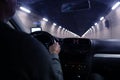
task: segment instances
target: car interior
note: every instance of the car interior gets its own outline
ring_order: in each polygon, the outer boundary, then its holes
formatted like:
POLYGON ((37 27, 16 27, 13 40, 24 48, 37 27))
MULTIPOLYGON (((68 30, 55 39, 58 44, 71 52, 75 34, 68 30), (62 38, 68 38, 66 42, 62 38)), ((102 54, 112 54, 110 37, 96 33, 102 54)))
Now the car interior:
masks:
POLYGON ((46 48, 47 48, 55 42, 53 41, 56 41, 60 43, 61 49, 60 56, 59 54, 61 65, 62 67, 64 80, 111 80, 120 79, 120 34, 119 36, 120 32, 119 33, 120 27, 120 18, 119 14, 120 10, 120 4, 119 0, 59 0, 27 0, 18 0, 18 5, 16 13, 14 16, 8 23, 11 27, 12 28, 18 31, 22 31, 32 36, 44 44, 46 48), (26 11, 23 7, 23 6, 29 9, 26 13, 26 11), (118 4, 115 7, 114 4, 118 4))
MULTIPOLYGON (((119 60, 120 44, 120 40, 113 39, 101 40, 96 39, 80 38, 57 38, 57 40, 61 46, 60 61, 61 59, 62 68, 65 80, 91 80, 92 73, 93 74, 97 74, 102 78, 106 80, 110 80, 119 79, 119 75, 118 73, 120 69, 118 68, 120 67, 119 62, 120 64, 119 60)), ((49 37, 46 37, 46 32, 42 31, 37 31, 39 32, 33 32, 32 36, 33 35, 36 35, 33 37, 35 37, 40 41, 42 42, 43 40, 44 45, 48 47, 48 45, 52 44, 54 40, 56 40, 54 36, 52 38, 48 32, 49 37), (44 33, 44 34, 40 34, 42 33, 44 33), (48 39, 43 39, 46 38, 48 39)), ((96 79, 99 80, 99 77, 96 79)), ((102 80, 101 78, 100 80, 102 80)))

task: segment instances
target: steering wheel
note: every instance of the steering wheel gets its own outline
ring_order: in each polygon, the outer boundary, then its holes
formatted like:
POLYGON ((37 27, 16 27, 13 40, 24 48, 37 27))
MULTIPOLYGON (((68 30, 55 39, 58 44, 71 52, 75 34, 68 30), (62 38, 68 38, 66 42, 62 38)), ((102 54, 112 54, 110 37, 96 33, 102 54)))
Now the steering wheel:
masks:
POLYGON ((39 41, 43 43, 47 49, 48 47, 49 49, 49 45, 50 46, 54 43, 55 39, 55 37, 54 37, 49 33, 45 31, 35 31, 37 32, 32 32, 31 35, 39 41))

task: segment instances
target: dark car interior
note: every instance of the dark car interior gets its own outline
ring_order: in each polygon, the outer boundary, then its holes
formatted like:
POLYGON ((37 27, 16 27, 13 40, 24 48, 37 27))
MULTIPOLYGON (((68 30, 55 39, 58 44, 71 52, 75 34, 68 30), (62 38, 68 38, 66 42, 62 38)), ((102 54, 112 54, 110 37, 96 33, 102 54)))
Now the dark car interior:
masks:
MULTIPOLYGON (((40 41, 43 42, 44 45, 48 47, 48 45, 52 44, 54 40, 57 40, 61 46, 61 49, 60 58, 62 66, 64 77, 65 80, 91 80, 92 73, 93 74, 99 74, 101 78, 105 78, 103 79, 108 80, 120 79, 118 73, 120 69, 118 68, 120 67, 119 63, 119 56, 118 58, 110 57, 105 57, 104 55, 117 54, 115 55, 119 54, 120 50, 120 40, 113 39, 101 40, 94 39, 82 38, 63 38, 65 39, 59 38, 55 39, 55 37, 46 32, 44 31, 40 31, 36 32, 33 32, 32 35, 40 41), (101 54, 101 55, 103 54, 103 57, 97 56, 101 54), (47 35, 45 34, 47 33, 47 35), (47 39, 44 39, 45 38, 47 39)), ((99 80, 99 77, 95 79, 99 80)))
MULTIPOLYGON (((71 31, 80 36, 81 37, 68 37, 64 34, 61 35, 65 35, 63 37, 54 35, 53 36, 50 32, 50 27, 45 31, 46 30, 32 32, 30 31, 27 32, 27 28, 25 26, 21 27, 20 19, 18 19, 15 17, 11 20, 9 21, 12 26, 15 30, 19 31, 23 31, 29 34, 44 44, 46 48, 47 48, 55 42, 53 41, 56 41, 60 43, 61 49, 60 55, 59 55, 63 72, 63 74, 64 80, 116 80, 114 79, 120 80, 120 43, 119 28, 114 28, 119 26, 114 26, 114 24, 120 25, 115 21, 117 20, 110 20, 113 18, 113 19, 118 17, 108 17, 110 16, 108 14, 111 10, 111 6, 119 0, 29 0, 18 0, 18 5, 26 5, 27 7, 31 7, 31 11, 38 15, 45 16, 52 22, 56 22, 57 24, 62 26, 62 27, 71 31), (94 22, 97 22, 99 17, 103 14, 107 16, 105 21, 102 21, 105 23, 103 24, 102 25, 100 21, 99 23, 100 25, 99 30, 95 29, 99 27, 92 28, 91 25, 94 25, 94 22), (97 33, 92 34, 93 31, 97 33), (98 76, 94 75, 92 74, 97 74, 98 76), (113 21, 114 23, 111 22, 113 21), (104 25, 105 27, 102 26, 104 25), (106 31, 105 33, 103 32, 106 31), (82 37, 85 36, 87 37, 82 37), (97 79, 92 79, 95 78, 97 79)), ((28 25, 32 28, 33 26, 28 25)), ((23 14, 21 14, 25 16, 27 15, 23 14)), ((111 12, 111 15, 114 16, 111 12)), ((120 14, 116 14, 114 15, 118 15, 120 14)), ((18 16, 16 17, 20 17, 22 16, 18 16)), ((119 12, 119 9, 118 11, 115 12, 119 12)), ((38 25, 37 28, 39 27, 38 25)))

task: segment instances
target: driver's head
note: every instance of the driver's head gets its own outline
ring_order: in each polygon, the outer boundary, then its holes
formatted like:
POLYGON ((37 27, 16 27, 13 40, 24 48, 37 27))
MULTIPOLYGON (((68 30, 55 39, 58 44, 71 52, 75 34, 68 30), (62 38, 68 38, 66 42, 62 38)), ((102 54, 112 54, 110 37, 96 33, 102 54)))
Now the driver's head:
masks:
POLYGON ((12 17, 14 15, 16 7, 17 0, 0 0, 0 21, 5 21, 12 17))

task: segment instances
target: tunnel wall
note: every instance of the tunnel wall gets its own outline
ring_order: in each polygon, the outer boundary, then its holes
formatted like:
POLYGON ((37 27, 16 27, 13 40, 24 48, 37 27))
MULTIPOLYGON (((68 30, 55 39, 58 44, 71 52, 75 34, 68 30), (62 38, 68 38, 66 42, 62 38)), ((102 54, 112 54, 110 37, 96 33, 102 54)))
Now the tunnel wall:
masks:
POLYGON ((54 36, 62 38, 69 37, 79 37, 79 36, 73 33, 72 32, 62 28, 59 28, 59 25, 53 25, 53 22, 49 21, 47 21, 47 22, 42 19, 44 18, 39 15, 32 13, 29 14, 18 9, 17 9, 16 13, 13 18, 14 18, 14 19, 24 32, 29 33, 31 32, 31 28, 34 27, 35 27, 37 26, 33 23, 38 22, 40 23, 40 27, 41 27, 43 31, 47 31, 48 32, 54 36))
POLYGON ((118 9, 113 10, 112 9, 110 13, 109 11, 109 15, 108 13, 105 17, 106 18, 101 21, 99 21, 97 25, 95 25, 88 30, 82 37, 87 38, 103 39, 120 39, 120 7, 116 8, 118 9))

